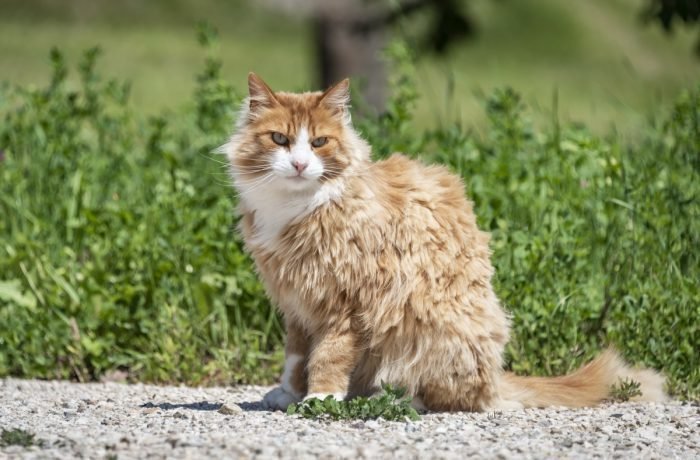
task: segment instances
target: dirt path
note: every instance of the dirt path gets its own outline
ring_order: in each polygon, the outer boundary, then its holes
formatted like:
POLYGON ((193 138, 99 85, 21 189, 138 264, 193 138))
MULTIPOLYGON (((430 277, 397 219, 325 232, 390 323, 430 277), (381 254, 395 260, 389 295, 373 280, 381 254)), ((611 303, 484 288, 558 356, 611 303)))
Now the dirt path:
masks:
POLYGON ((349 422, 312 421, 262 410, 259 402, 267 388, 246 386, 223 388, 160 387, 146 385, 84 384, 0 379, 0 426, 3 430, 22 429, 35 435, 34 445, 27 447, 16 445, 0 447, 0 458, 279 458, 466 458, 472 456, 480 458, 700 458, 700 407, 696 404, 616 404, 581 410, 548 409, 489 414, 427 414, 418 422, 353 421, 349 422))

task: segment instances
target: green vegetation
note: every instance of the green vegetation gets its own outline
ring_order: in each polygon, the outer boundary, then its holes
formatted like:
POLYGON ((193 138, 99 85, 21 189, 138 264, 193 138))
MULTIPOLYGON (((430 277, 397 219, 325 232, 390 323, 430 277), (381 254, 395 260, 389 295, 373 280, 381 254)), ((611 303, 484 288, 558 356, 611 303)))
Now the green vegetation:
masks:
POLYGON ((383 385, 381 394, 370 398, 362 397, 357 397, 349 401, 338 401, 329 395, 323 400, 316 398, 311 398, 297 404, 290 405, 287 410, 288 415, 298 414, 305 418, 344 420, 355 419, 367 420, 381 418, 392 421, 419 420, 419 415, 411 405, 411 398, 405 397, 405 389, 396 388, 389 385, 383 385))
MULTIPOLYGON (((266 300, 236 232, 229 181, 221 158, 209 152, 226 140, 234 106, 233 89, 219 79, 219 62, 210 58, 198 79, 196 109, 146 118, 135 115, 128 103, 129 85, 100 79, 95 70, 98 49, 87 51, 78 68, 82 87, 76 92, 66 87, 67 68, 61 53, 52 52, 53 72, 50 85, 43 89, 6 88, 2 102, 5 113, 0 132, 4 159, 0 165, 0 252, 0 374, 91 380, 114 368, 128 369, 132 378, 161 381, 266 381, 278 371, 274 351, 281 337, 280 323, 266 300)), ((206 44, 211 37, 202 32, 201 41, 206 44)))
MULTIPOLYGON (((101 77, 95 64, 100 52, 90 49, 78 63, 77 86, 67 83, 70 73, 64 56, 52 51, 53 71, 45 87, 3 85, 0 95, 0 375, 94 380, 113 368, 127 370, 132 380, 198 383, 271 382, 279 373, 282 332, 279 320, 266 299, 236 232, 235 202, 222 159, 209 152, 225 141, 241 94, 223 80, 211 30, 202 29, 199 41, 208 48, 204 69, 197 76, 192 102, 185 108, 147 117, 129 103, 129 85, 101 77)), ((514 89, 499 89, 484 99, 489 129, 477 135, 451 122, 428 132, 416 129, 412 116, 420 88, 408 48, 396 43, 388 52, 396 63, 393 78, 394 96, 380 119, 355 118, 379 158, 397 150, 412 153, 426 161, 444 163, 464 178, 482 228, 492 232, 497 293, 513 315, 513 338, 507 350, 507 365, 520 374, 554 374, 569 371, 597 353, 607 341, 616 345, 632 363, 664 369, 674 394, 691 399, 700 396, 700 285, 700 90, 683 91, 674 105, 658 110, 632 142, 614 133, 602 138, 584 127, 561 122, 555 112, 546 128, 533 127, 530 111, 514 89)))
MULTIPOLYGON (((265 77, 274 87, 293 89, 309 88, 313 73, 312 55, 307 44, 312 38, 302 22, 246 1, 194 0, 160 0, 116 2, 109 0, 68 0, 59 3, 43 0, 3 0, 0 4, 0 79, 21 82, 27 86, 47 84, 46 51, 57 45, 68 59, 77 60, 85 49, 99 44, 109 57, 100 66, 106 74, 134 83, 132 103, 140 111, 150 115, 188 103, 194 87, 192 76, 201 66, 201 53, 191 36, 197 22, 204 20, 218 27, 224 62, 223 72, 229 81, 243 81, 249 71, 254 70, 265 77)), ((67 86, 77 89, 81 83, 75 76, 69 75, 67 86)))
POLYGON ((5 446, 18 445, 24 447, 29 447, 36 444, 35 435, 31 433, 21 429, 15 429, 7 430, 3 429, 0 435, 0 446, 5 446))
POLYGON ((615 401, 621 402, 625 402, 630 400, 631 398, 642 395, 640 388, 640 383, 630 378, 622 380, 612 386, 611 391, 611 399, 615 401))
MULTIPOLYGON (((679 28, 673 36, 666 36, 657 25, 644 26, 639 18, 644 2, 637 0, 591 0, 575 2, 556 0, 521 0, 505 2, 490 0, 467 0, 478 29, 474 39, 454 47, 444 56, 422 55, 418 62, 417 82, 423 96, 416 106, 416 125, 434 128, 460 120, 485 130, 488 125, 478 95, 487 95, 503 85, 515 86, 531 109, 530 115, 539 125, 546 125, 551 117, 551 103, 555 90, 560 101, 559 115, 562 120, 584 122, 594 133, 608 133, 612 127, 624 133, 636 132, 645 123, 644 117, 661 106, 670 104, 679 91, 696 83, 700 62, 691 52, 697 33, 679 28)), ((212 23, 220 30, 224 77, 229 81, 243 82, 249 70, 256 71, 275 88, 292 90, 313 88, 317 85, 312 28, 306 18, 263 6, 281 2, 198 0, 159 0, 116 2, 109 0, 3 0, 0 4, 0 79, 41 86, 47 84, 46 50, 57 45, 70 60, 77 60, 82 50, 100 43, 108 57, 101 65, 106 74, 133 82, 132 104, 140 112, 151 114, 187 103, 194 87, 191 76, 200 66, 199 50, 191 39, 192 27, 202 19, 212 23)), ((411 38, 424 20, 420 14, 399 28, 402 34, 411 38)), ((68 83, 77 89, 79 82, 72 77, 68 83)))

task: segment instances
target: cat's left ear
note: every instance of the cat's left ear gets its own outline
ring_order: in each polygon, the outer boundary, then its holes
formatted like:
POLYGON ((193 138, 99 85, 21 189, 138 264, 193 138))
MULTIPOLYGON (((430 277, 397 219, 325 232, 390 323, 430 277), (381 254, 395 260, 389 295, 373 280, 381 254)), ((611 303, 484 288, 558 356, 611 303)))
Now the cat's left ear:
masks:
POLYGON ((260 107, 269 107, 276 103, 277 101, 272 90, 257 74, 250 72, 248 76, 249 96, 249 107, 251 111, 253 111, 260 107))
POLYGON ((327 89, 321 96, 320 103, 330 108, 341 112, 345 112, 348 110, 350 101, 350 82, 347 78, 327 89))

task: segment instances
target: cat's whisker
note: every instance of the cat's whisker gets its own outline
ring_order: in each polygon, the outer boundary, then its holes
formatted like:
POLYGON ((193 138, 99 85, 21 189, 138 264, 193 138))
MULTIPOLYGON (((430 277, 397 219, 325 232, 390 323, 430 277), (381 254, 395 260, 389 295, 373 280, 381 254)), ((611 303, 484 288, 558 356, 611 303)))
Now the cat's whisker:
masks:
POLYGON ((266 172, 270 172, 270 168, 263 168, 265 169, 253 170, 237 171, 233 174, 239 175, 242 174, 253 175, 262 173, 266 172))
POLYGON ((233 185, 230 179, 230 175, 226 173, 219 173, 211 172, 207 174, 209 175, 208 176, 212 177, 213 181, 218 185, 223 186, 229 188, 233 185), (222 180, 222 176, 226 178, 228 180, 222 180))
POLYGON ((225 172, 209 172, 208 174, 212 176, 219 177, 228 177, 230 180, 230 174, 225 172))
POLYGON ((212 161, 212 162, 217 163, 223 166, 228 166, 231 164, 227 161, 223 161, 218 159, 214 157, 211 157, 205 154, 201 153, 200 152, 200 156, 212 161))
POLYGON ((226 182, 215 178, 213 182, 217 185, 223 187, 227 188, 227 189, 231 187, 231 183, 230 182, 226 182))
POLYGON ((258 184, 270 178, 274 175, 272 172, 268 172, 262 176, 256 178, 250 179, 240 180, 240 185, 245 186, 246 188, 250 187, 254 187, 258 184))
POLYGON ((268 163, 263 163, 265 164, 260 164, 252 167, 250 166, 243 167, 239 168, 235 168, 235 169, 240 170, 257 170, 270 169, 272 165, 268 163))
POLYGON ((266 169, 270 169, 272 165, 267 162, 266 163, 262 163, 254 165, 255 166, 235 167, 232 169, 236 170, 253 170, 266 169))
MULTIPOLYGON (((255 180, 253 186, 237 193, 238 196, 241 197, 248 195, 256 191, 265 185, 269 184, 275 180, 274 173, 269 173, 261 179, 255 180)), ((247 188, 249 184, 246 184, 247 188)))
POLYGON ((261 158, 254 158, 246 157, 245 159, 246 163, 261 164, 265 163, 269 163, 269 158, 265 157, 261 158))
POLYGON ((330 171, 326 170, 320 177, 321 177, 327 180, 335 179, 339 177, 351 178, 359 178, 367 176, 367 172, 351 172, 349 173, 345 171, 330 171), (333 176, 329 176, 329 174, 332 175, 333 176))
MULTIPOLYGON (((250 176, 254 174, 250 173, 249 173, 245 171, 234 171, 233 170, 232 175, 234 178, 238 178, 245 175, 250 176)), ((240 180, 244 183, 256 180, 255 176, 254 178, 246 177, 241 177, 240 180)), ((267 175, 272 173, 272 171, 268 170, 267 170, 264 175, 267 176, 267 175)), ((257 171, 255 172, 259 174, 257 171)))
POLYGON ((245 175, 250 176, 254 176, 263 173, 267 173, 272 172, 269 167, 264 169, 254 170, 246 170, 242 171, 240 170, 236 171, 232 171, 233 178, 234 177, 236 177, 245 175))

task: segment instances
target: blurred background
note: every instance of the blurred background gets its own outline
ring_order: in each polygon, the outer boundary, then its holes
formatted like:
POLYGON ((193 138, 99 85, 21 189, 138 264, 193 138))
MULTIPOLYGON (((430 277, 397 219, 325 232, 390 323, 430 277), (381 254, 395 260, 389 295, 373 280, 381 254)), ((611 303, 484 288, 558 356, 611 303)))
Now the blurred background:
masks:
POLYGON ((219 30, 224 77, 242 93, 248 71, 256 71, 276 89, 295 90, 317 89, 350 73, 370 104, 380 108, 387 92, 381 50, 395 36, 407 40, 417 57, 417 83, 421 93, 416 115, 417 123, 425 128, 452 121, 479 128, 484 122, 482 95, 506 84, 519 91, 537 119, 549 120, 557 98, 559 116, 566 121, 580 121, 596 132, 608 132, 613 126, 622 133, 641 126, 645 116, 697 81, 700 65, 697 52, 699 1, 693 0, 397 0, 390 1, 336 0, 146 0, 1 0, 0 5, 0 81, 42 85, 49 79, 48 49, 58 46, 74 64, 83 50, 98 44, 105 53, 100 65, 102 74, 132 81, 133 103, 141 112, 152 113, 182 105, 191 94, 204 55, 195 38, 196 23, 206 20, 219 30))

